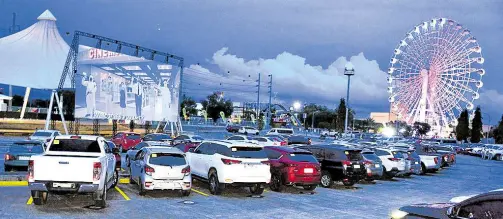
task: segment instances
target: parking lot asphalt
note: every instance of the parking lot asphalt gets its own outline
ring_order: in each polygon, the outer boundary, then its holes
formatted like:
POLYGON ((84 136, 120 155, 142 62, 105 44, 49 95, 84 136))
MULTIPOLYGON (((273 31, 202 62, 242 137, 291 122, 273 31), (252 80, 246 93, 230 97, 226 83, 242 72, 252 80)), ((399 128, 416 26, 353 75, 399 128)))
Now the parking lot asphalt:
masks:
POLYGON ((353 187, 345 187, 340 183, 331 188, 317 188, 314 193, 304 193, 303 189, 291 188, 282 193, 278 193, 268 190, 260 197, 250 197, 247 189, 234 188, 226 190, 223 195, 219 196, 210 195, 206 184, 196 181, 193 185, 193 191, 189 197, 183 197, 177 192, 155 192, 149 193, 145 196, 138 196, 137 185, 131 185, 124 179, 117 189, 109 190, 107 208, 103 209, 96 209, 92 208, 93 203, 90 196, 63 195, 50 195, 47 205, 41 206, 36 206, 30 203, 30 196, 28 186, 0 186, 0 218, 131 218, 287 218, 388 218, 389 212, 401 206, 415 203, 434 202, 445 202, 456 196, 472 195, 496 189, 503 188, 503 162, 482 160, 479 158, 460 155, 455 166, 444 169, 437 173, 424 176, 413 176, 409 178, 398 178, 387 181, 378 180, 373 183, 357 184, 353 187))

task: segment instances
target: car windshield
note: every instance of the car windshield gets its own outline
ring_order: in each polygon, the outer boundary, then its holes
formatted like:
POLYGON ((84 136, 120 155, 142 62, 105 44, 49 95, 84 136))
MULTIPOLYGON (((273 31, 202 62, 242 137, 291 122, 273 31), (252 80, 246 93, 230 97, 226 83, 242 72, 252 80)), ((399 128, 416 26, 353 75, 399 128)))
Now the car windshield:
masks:
POLYGON ((278 128, 277 133, 286 134, 293 134, 293 131, 291 130, 279 129, 278 128))
POLYGON ((229 157, 240 158, 267 158, 267 156, 265 152, 262 147, 242 147, 236 146, 238 147, 231 147, 231 156, 229 157))
POLYGON ((378 156, 375 153, 371 152, 366 152, 362 153, 362 155, 365 159, 374 161, 378 161, 380 160, 378 156))
POLYGON ((48 150, 50 151, 69 152, 81 152, 100 153, 101 151, 100 147, 97 141, 95 140, 72 139, 71 139, 54 139, 48 150))
POLYGON ((34 137, 50 137, 52 133, 53 132, 48 132, 38 131, 34 133, 31 135, 34 137))
POLYGON ((393 151, 392 153, 395 159, 396 158, 404 158, 404 154, 400 151, 393 151))
POLYGON ((138 134, 126 134, 126 137, 127 139, 136 140, 140 139, 142 137, 138 134))
POLYGON ((265 138, 257 138, 253 139, 256 140, 260 142, 267 142, 267 139, 265 138))
POLYGON ((144 137, 144 141, 160 141, 169 140, 172 138, 169 135, 165 134, 157 134, 155 135, 147 135, 144 137))
POLYGON ((292 161, 303 162, 318 163, 318 162, 314 156, 310 153, 307 153, 298 152, 294 153, 289 153, 288 155, 289 159, 294 160, 292 161))
POLYGON ((245 127, 245 129, 253 130, 255 128, 251 127, 245 127))
POLYGON ((438 151, 452 151, 452 148, 446 147, 436 147, 434 148, 438 151))
POLYGON ((159 153, 154 153, 150 155, 149 162, 150 164, 164 166, 177 166, 186 165, 186 161, 184 156, 181 154, 160 153, 159 153))
POLYGON ((9 147, 9 152, 12 153, 43 153, 44 150, 42 145, 40 144, 35 143, 31 144, 21 144, 15 143, 9 147))

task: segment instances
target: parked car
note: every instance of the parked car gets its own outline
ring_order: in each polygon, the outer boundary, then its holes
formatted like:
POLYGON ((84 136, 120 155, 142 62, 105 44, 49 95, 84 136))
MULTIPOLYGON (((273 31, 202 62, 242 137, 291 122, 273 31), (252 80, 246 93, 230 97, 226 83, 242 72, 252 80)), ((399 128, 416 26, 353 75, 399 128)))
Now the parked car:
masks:
POLYGON ((458 203, 454 202, 427 204, 416 204, 402 207, 398 210, 392 211, 391 216, 392 219, 425 218, 437 218, 441 219, 458 218, 483 218, 494 219, 503 218, 503 195, 503 191, 492 191, 490 192, 471 197, 458 203))
POLYGON ((487 145, 485 149, 482 158, 490 160, 503 160, 503 156, 502 158, 503 152, 503 145, 487 145))
POLYGON ((149 143, 145 142, 140 142, 135 146, 127 151, 126 154, 125 160, 127 168, 128 167, 130 167, 131 161, 142 148, 152 146, 149 143))
POLYGON ((432 148, 431 148, 434 152, 435 153, 442 155, 442 158, 441 167, 446 167, 454 165, 454 164, 456 160, 456 153, 451 147, 447 146, 443 146, 439 145, 441 146, 432 146, 432 148))
POLYGON ((264 149, 271 164, 271 179, 270 188, 274 191, 281 192, 285 186, 301 186, 306 190, 313 191, 320 182, 321 170, 320 164, 310 151, 304 150, 297 148, 270 146, 266 146, 264 149))
MULTIPOLYGON (((281 146, 283 143, 284 142, 279 139, 275 138, 265 136, 267 137, 256 137, 252 139, 256 141, 257 141, 258 144, 264 146, 281 146)), ((286 143, 285 141, 284 143, 286 143)))
POLYGON ((111 141, 106 141, 107 145, 114 155, 115 156, 116 164, 115 166, 117 171, 121 171, 122 165, 120 152, 120 148, 119 148, 111 141))
POLYGON ((259 144, 257 140, 253 139, 255 138, 250 136, 244 135, 234 135, 229 137, 225 140, 230 141, 237 141, 244 142, 248 143, 259 144))
POLYGON ((311 151, 318 160, 320 162, 322 170, 320 184, 325 188, 331 187, 334 181, 341 181, 346 186, 351 186, 360 180, 365 178, 367 174, 364 163, 364 159, 361 154, 362 150, 339 145, 313 145, 309 146, 299 146, 298 148, 311 151))
POLYGON ((239 125, 227 125, 226 130, 229 132, 233 133, 237 133, 239 131, 240 127, 239 125))
POLYGON ((47 143, 55 137, 61 135, 61 134, 59 131, 55 130, 37 130, 26 140, 37 141, 41 141, 45 143, 47 147, 47 143))
POLYGON ((124 152, 132 148, 136 145, 142 141, 140 134, 131 132, 119 132, 119 133, 112 137, 111 141, 124 152))
POLYGON ((226 186, 230 186, 249 187, 250 191, 253 195, 259 195, 263 193, 265 187, 270 181, 271 177, 269 161, 265 152, 262 146, 255 144, 239 142, 225 141, 204 141, 193 151, 191 150, 186 153, 191 169, 192 176, 197 179, 208 182, 211 194, 218 195, 224 190, 226 186))
POLYGON ((293 129, 291 128, 273 128, 269 131, 268 131, 266 135, 293 135, 294 133, 293 129))
POLYGON ((44 142, 32 140, 22 141, 14 142, 8 145, 9 146, 4 156, 4 169, 6 173, 13 170, 16 168, 27 168, 31 156, 41 154, 45 151, 44 142))
POLYGON ((414 149, 410 149, 404 151, 407 156, 406 160, 407 158, 411 163, 411 173, 418 175, 420 175, 424 174, 424 170, 422 167, 421 163, 421 159, 414 149))
POLYGON ((185 153, 189 151, 190 149, 194 149, 198 146, 199 146, 200 143, 188 142, 186 143, 180 143, 173 146, 173 147, 177 148, 181 151, 185 153))
POLYGON ((277 139, 281 141, 281 145, 288 145, 288 136, 280 135, 270 134, 270 135, 268 134, 264 136, 267 137, 268 137, 277 139))
POLYGON ((142 141, 145 142, 146 142, 153 146, 167 146, 171 145, 171 143, 172 139, 170 135, 162 133, 154 133, 152 134, 148 134, 143 137, 142 141))
POLYGON ((41 205, 45 204, 49 193, 57 192, 93 194, 93 198, 97 207, 106 208, 107 190, 116 186, 118 179, 118 172, 115 166, 116 162, 115 157, 112 152, 106 144, 106 140, 102 137, 96 136, 71 136, 64 135, 60 136, 56 136, 50 143, 47 149, 43 154, 31 156, 28 166, 28 182, 34 205, 41 205))
POLYGON ((396 176, 405 174, 410 173, 410 169, 411 168, 407 169, 406 159, 405 161, 403 154, 400 151, 396 149, 384 148, 376 148, 375 150, 375 154, 381 159, 383 167, 383 177, 390 179, 396 176))
POLYGON ((383 173, 383 167, 382 162, 380 159, 373 151, 369 150, 364 150, 361 152, 364 159, 365 169, 366 167, 367 174, 365 179, 368 181, 372 181, 376 179, 380 179, 382 177, 383 173))
POLYGON ((176 144, 189 142, 198 143, 202 142, 205 139, 200 136, 191 134, 183 134, 176 137, 172 140, 172 145, 176 145, 176 144))
POLYGON ((144 147, 132 158, 130 168, 130 183, 136 183, 139 187, 139 195, 145 195, 147 191, 160 190, 180 190, 183 196, 189 196, 190 194, 192 184, 191 171, 191 167, 189 166, 184 154, 176 148, 168 147, 144 147))
POLYGON ((311 145, 312 141, 311 139, 305 136, 299 135, 296 135, 288 137, 287 144, 290 145, 311 145))
POLYGON ((337 135, 338 133, 334 130, 323 130, 325 131, 321 131, 320 135, 322 136, 329 137, 327 136, 333 137, 337 135))
POLYGON ((247 126, 243 126, 239 128, 238 133, 247 135, 250 134, 259 135, 259 133, 260 131, 253 127, 247 126))
POLYGON ((423 148, 423 146, 418 146, 420 147, 416 147, 416 152, 419 156, 421 160, 421 170, 422 174, 429 172, 437 172, 441 167, 442 159, 442 155, 438 154, 428 151, 423 148))

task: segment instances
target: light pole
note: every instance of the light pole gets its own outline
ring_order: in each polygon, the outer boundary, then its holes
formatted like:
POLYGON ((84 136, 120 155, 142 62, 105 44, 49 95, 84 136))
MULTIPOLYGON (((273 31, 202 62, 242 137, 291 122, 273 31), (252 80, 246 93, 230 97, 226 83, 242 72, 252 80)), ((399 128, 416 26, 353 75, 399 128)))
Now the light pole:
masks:
POLYGON ((344 75, 348 76, 347 96, 346 101, 346 109, 345 122, 344 133, 347 133, 348 123, 349 106, 350 82, 350 78, 353 74, 354 76, 354 67, 352 63, 350 62, 349 62, 345 64, 344 75))
POLYGON ((313 111, 312 122, 311 127, 314 131, 314 125, 315 113, 319 112, 317 111, 313 111))
MULTIPOLYGON (((491 119, 489 114, 485 113, 482 114, 489 116, 488 117, 488 126, 491 127, 490 122, 491 124, 491 119)), ((488 142, 488 135, 490 130, 489 129, 486 133, 486 145, 488 142)))

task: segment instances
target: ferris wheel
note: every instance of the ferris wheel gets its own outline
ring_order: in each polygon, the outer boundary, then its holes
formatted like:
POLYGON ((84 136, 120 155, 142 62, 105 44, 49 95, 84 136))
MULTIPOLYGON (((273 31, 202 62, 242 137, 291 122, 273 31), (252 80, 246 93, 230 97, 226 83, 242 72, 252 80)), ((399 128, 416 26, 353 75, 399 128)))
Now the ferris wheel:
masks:
POLYGON ((473 101, 479 98, 479 89, 483 86, 482 77, 485 73, 483 67, 484 59, 481 52, 482 50, 475 37, 472 36, 470 31, 451 19, 443 18, 436 18, 414 27, 397 46, 391 59, 387 77, 389 98, 391 105, 391 111, 397 115, 398 119, 411 124, 415 122, 426 122, 433 126, 444 127, 450 124, 457 125, 457 117, 463 109, 467 109, 473 113, 474 106, 473 101))

